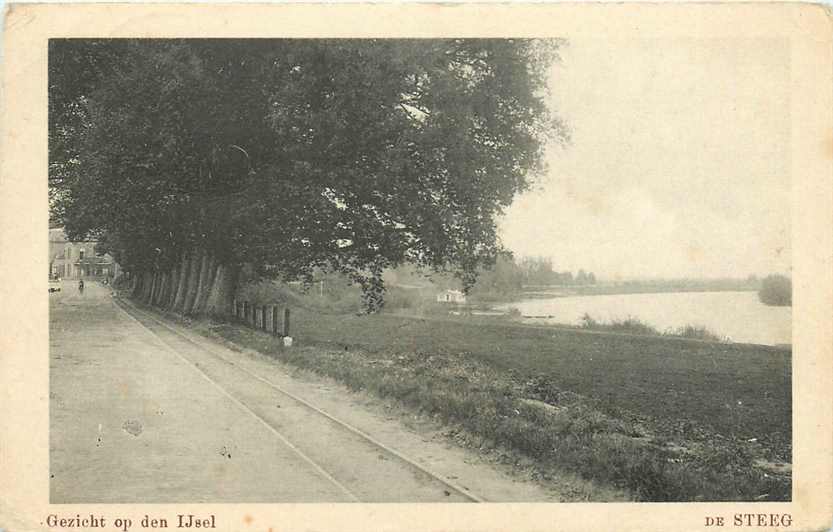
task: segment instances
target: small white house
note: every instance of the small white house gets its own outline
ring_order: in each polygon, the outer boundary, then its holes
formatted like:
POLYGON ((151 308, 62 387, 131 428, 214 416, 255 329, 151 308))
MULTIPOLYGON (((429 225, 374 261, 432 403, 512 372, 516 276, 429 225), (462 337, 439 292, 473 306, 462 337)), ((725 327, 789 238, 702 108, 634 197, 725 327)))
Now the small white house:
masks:
POLYGON ((437 302, 444 303, 466 303, 466 295, 462 291, 458 290, 446 290, 439 293, 436 298, 437 302))

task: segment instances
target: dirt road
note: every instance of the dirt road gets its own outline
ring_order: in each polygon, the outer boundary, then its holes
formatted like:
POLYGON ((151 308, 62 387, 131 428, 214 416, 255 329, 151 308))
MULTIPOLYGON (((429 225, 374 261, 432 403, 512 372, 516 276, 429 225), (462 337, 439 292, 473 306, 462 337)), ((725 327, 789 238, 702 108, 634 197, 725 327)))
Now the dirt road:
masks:
POLYGON ((522 482, 467 452, 405 425, 366 399, 335 384, 289 373, 274 362, 258 355, 233 351, 129 306, 117 304, 107 288, 90 282, 82 295, 71 282, 64 282, 63 291, 50 295, 50 494, 52 503, 253 502, 396 502, 553 501, 560 495, 528 482, 522 482), (352 432, 332 419, 344 422, 352 432))

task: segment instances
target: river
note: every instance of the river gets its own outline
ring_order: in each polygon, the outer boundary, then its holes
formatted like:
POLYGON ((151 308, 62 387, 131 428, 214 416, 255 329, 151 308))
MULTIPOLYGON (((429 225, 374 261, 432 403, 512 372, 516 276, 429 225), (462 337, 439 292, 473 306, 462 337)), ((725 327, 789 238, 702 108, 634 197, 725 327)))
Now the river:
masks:
POLYGON ((791 307, 772 307, 760 303, 756 292, 678 292, 556 297, 544 299, 537 298, 501 305, 499 309, 517 308, 529 323, 552 323, 578 325, 582 316, 586 313, 596 320, 604 322, 633 317, 661 331, 672 330, 688 325, 705 326, 709 331, 738 343, 750 343, 771 345, 791 343, 791 307))

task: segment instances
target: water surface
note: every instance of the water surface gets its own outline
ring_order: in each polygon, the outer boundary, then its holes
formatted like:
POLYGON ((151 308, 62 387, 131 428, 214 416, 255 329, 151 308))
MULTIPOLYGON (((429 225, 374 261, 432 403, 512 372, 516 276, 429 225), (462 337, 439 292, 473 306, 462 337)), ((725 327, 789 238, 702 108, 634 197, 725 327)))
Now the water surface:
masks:
POLYGON ((554 323, 578 325, 585 312, 598 321, 609 321, 634 317, 662 331, 671 330, 688 325, 704 326, 713 333, 730 338, 733 342, 775 345, 791 343, 791 307, 775 307, 763 305, 759 300, 756 292, 687 292, 675 293, 629 294, 561 297, 548 299, 530 299, 503 305, 500 309, 518 308, 524 316, 540 316, 526 319, 529 323, 554 323))

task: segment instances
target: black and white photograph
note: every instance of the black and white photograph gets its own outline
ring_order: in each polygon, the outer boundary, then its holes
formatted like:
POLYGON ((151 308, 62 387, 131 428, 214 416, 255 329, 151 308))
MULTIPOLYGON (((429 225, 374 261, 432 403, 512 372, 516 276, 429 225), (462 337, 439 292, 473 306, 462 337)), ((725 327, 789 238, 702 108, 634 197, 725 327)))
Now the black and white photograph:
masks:
MULTIPOLYGON (((39 39, 40 62, 12 62, 3 80, 39 75, 42 107, 22 103, 5 135, 4 160, 38 160, 42 221, 19 234, 40 234, 34 265, 31 298, 19 301, 10 285, 3 315, 42 310, 38 323, 12 328, 3 341, 30 342, 31 371, 9 357, 6 392, 16 420, 37 419, 29 462, 8 454, 17 469, 39 464, 42 478, 27 491, 40 530, 143 530, 150 529, 295 530, 301 521, 274 521, 275 516, 334 511, 331 524, 307 529, 392 529, 492 530, 482 516, 466 522, 462 508, 505 503, 495 528, 551 508, 553 524, 574 511, 588 529, 616 524, 615 512, 637 506, 620 503, 703 503, 699 505, 642 505, 670 518, 673 507, 702 512, 670 526, 804 529, 824 508, 801 503, 815 484, 829 482, 828 458, 820 459, 814 478, 810 440, 827 435, 830 391, 821 374, 829 368, 829 334, 831 225, 819 218, 832 201, 809 152, 829 149, 829 139, 807 141, 817 122, 799 121, 813 105, 822 123, 829 98, 796 98, 811 46, 779 29, 775 12, 749 10, 760 31, 728 31, 739 15, 713 6, 696 10, 698 26, 669 29, 644 11, 645 29, 619 21, 620 32, 568 28, 552 6, 512 19, 509 8, 483 7, 483 32, 454 26, 426 6, 401 7, 402 29, 368 31, 395 11, 346 6, 332 28, 313 15, 303 29, 247 31, 233 9, 204 32, 184 16, 197 10, 169 11, 181 32, 101 6, 88 8, 114 24, 80 32, 82 18, 39 39), (43 127, 29 158, 13 154, 25 116, 43 127)), ((250 10, 252 29, 260 10, 291 26, 310 6, 250 10)), ((14 250, 13 230, 30 222, 3 217, 4 252, 14 250)), ((13 20, 36 27, 43 7, 17 14, 13 20)), ((6 260, 5 281, 28 265, 6 260)), ((542 521, 518 521, 518 530, 547 529, 542 521)), ((21 437, 3 429, 10 449, 21 437)), ((3 176, 17 175, 6 161, 3 176)))
POLYGON ((262 40, 53 39, 49 45, 50 149, 50 485, 52 502, 182 502, 789 501, 791 494, 791 325, 788 50, 783 42, 574 42, 550 39, 360 39, 262 40), (119 471, 102 483, 102 471, 119 471))

